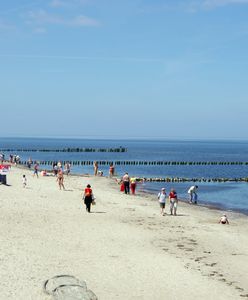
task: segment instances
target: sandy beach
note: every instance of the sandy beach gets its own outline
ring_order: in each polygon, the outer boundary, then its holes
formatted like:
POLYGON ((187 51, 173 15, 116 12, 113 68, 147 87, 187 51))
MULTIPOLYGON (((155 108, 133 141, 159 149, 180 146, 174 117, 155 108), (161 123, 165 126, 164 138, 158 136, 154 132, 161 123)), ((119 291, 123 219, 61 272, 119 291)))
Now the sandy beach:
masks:
POLYGON ((161 216, 156 196, 141 194, 134 196, 122 194, 114 180, 102 177, 87 177, 73 176, 65 177, 66 191, 59 191, 55 176, 34 178, 31 171, 13 168, 8 175, 8 186, 0 185, 1 229, 0 257, 1 261, 1 290, 0 299, 37 300, 48 300, 53 298, 44 293, 42 288, 44 281, 56 275, 69 274, 86 281, 89 288, 102 300, 118 299, 123 300, 132 299, 136 300, 147 299, 159 300, 164 299, 216 299, 221 300, 248 299, 247 273, 248 257, 248 219, 245 215, 227 212, 231 225, 221 225, 217 223, 223 212, 179 202, 178 216, 170 216, 168 202, 166 206, 167 215, 161 216), (82 198, 83 190, 88 182, 92 186, 97 203, 90 214, 86 213, 82 198), (27 188, 22 188, 22 173, 27 175, 27 188))

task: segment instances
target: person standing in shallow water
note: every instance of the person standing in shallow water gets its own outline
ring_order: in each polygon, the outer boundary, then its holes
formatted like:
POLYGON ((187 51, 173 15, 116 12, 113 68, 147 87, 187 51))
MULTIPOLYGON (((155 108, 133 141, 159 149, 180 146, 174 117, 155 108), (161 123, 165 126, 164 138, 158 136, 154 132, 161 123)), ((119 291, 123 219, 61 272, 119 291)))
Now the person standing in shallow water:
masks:
POLYGON ((94 161, 94 176, 97 176, 98 174, 98 162, 96 161, 94 161))
POLYGON ((84 201, 84 203, 86 206, 86 210, 89 214, 91 210, 91 205, 93 201, 93 192, 91 188, 90 184, 88 184, 85 189, 83 197, 84 201))
POLYGON ((192 186, 191 186, 188 191, 189 197, 189 203, 192 204, 192 203, 197 204, 197 200, 198 196, 196 192, 198 188, 198 186, 196 185, 192 186))
POLYGON ((109 169, 109 176, 112 177, 114 176, 114 171, 115 169, 113 163, 111 163, 109 169))
POLYGON ((65 174, 68 176, 70 172, 71 166, 69 162, 66 162, 65 167, 65 174))

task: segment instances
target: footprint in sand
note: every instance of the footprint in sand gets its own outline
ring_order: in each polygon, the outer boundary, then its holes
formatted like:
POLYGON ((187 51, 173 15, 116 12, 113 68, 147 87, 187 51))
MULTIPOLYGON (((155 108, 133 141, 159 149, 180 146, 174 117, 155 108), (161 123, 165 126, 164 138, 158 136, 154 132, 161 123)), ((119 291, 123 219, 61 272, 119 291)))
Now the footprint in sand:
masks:
POLYGON ((244 289, 237 286, 235 286, 235 289, 240 291, 244 291, 244 289))
POLYGON ((212 267, 218 264, 216 263, 207 263, 204 265, 211 267, 212 267))

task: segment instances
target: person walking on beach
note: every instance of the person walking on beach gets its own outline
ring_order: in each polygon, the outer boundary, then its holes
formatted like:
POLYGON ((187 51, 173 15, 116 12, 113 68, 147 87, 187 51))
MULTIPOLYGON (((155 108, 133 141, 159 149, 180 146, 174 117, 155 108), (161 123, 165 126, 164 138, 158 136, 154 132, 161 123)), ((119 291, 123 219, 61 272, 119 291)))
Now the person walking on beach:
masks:
POLYGON ((57 179, 60 191, 61 189, 62 187, 64 191, 65 189, 64 184, 64 180, 63 171, 61 170, 60 169, 57 175, 57 179))
POLYGON ((91 188, 90 184, 88 184, 85 189, 83 197, 84 203, 86 206, 86 210, 89 214, 91 210, 91 205, 94 199, 93 192, 91 188))
POLYGON ((198 188, 198 186, 196 185, 192 186, 191 186, 188 191, 189 197, 189 203, 192 204, 194 200, 194 204, 197 204, 197 200, 198 196, 196 192, 198 188))
POLYGON ((32 159, 30 157, 27 162, 27 166, 30 170, 31 169, 32 163, 32 159))
POLYGON ((33 178, 36 174, 37 179, 39 176, 38 177, 39 164, 37 163, 35 163, 34 168, 33 178))
POLYGON ((98 174, 98 162, 96 161, 95 160, 93 164, 94 168, 94 176, 97 176, 98 174))
POLYGON ((170 208, 170 212, 172 216, 174 214, 176 217, 177 208, 178 204, 178 200, 176 191, 173 189, 172 188, 169 194, 170 208))
POLYGON ((163 189, 162 187, 161 192, 159 192, 157 197, 158 197, 159 204, 161 209, 161 213, 164 217, 165 213, 165 209, 166 199, 166 191, 164 187, 163 189))
POLYGON ((27 179, 25 175, 24 174, 22 178, 23 188, 26 188, 27 184, 27 179))
POLYGON ((125 194, 129 194, 130 192, 130 188, 129 190, 130 186, 130 178, 127 172, 126 172, 122 179, 124 184, 124 190, 125 194))
POLYGON ((136 178, 135 177, 131 177, 130 180, 130 187, 132 195, 135 195, 136 185, 136 178))

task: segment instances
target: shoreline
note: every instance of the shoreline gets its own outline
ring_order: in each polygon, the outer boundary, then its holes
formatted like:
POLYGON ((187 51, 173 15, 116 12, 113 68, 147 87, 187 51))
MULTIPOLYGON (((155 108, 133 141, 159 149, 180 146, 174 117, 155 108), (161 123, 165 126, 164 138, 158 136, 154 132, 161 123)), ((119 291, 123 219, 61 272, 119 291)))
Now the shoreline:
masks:
MULTIPOLYGON (((218 205, 219 204, 213 205, 205 203, 200 203, 202 204, 196 204, 198 205, 191 204, 191 206, 199 207, 203 207, 207 208, 211 210, 222 211, 239 214, 247 217, 248 215, 248 210, 243 211, 241 210, 229 209, 224 206, 218 205)), ((153 196, 155 195, 156 197, 156 193, 155 192, 153 193, 149 191, 138 191, 141 193, 147 194, 153 196)), ((185 204, 189 204, 188 201, 188 199, 184 198, 179 198, 179 201, 185 204)))
MULTIPOLYGON (((204 207, 209 209, 212 210, 222 211, 228 213, 235 213, 240 214, 247 217, 248 215, 248 209, 244 210, 240 209, 230 209, 224 205, 216 203, 217 204, 209 204, 206 202, 204 202, 200 204, 195 205, 198 207, 204 207)), ((88 177, 88 178, 92 177, 96 177, 92 174, 87 173, 83 174, 75 173, 70 173, 69 177, 70 176, 79 177, 88 177)), ((151 196, 156 196, 158 192, 153 192, 150 190, 139 190, 138 188, 139 193, 147 194, 151 196)), ((15 167, 21 169, 27 170, 32 172, 32 169, 30 169, 25 165, 17 164, 19 165, 12 165, 12 167, 15 167)), ((107 176, 102 176, 105 178, 112 180, 120 178, 122 176, 115 175, 115 176, 111 178, 107 176)), ((186 198, 180 198, 179 201, 188 204, 188 199, 186 198)), ((52 170, 47 170, 48 174, 52 174, 52 170)), ((41 167, 40 171, 46 169, 42 168, 41 167)), ((48 175, 51 176, 53 175, 48 175)), ((100 176, 95 176, 98 177, 100 176)))

